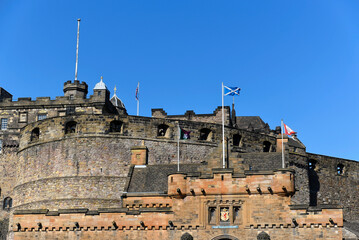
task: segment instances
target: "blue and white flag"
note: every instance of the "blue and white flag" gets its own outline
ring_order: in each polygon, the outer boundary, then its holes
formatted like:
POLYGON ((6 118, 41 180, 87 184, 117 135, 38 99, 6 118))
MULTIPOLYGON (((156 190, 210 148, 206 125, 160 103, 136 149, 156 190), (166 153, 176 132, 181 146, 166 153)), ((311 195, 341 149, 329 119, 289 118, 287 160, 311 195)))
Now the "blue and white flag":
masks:
POLYGON ((231 87, 223 86, 225 91, 224 94, 224 96, 232 96, 239 95, 241 89, 238 87, 231 87))

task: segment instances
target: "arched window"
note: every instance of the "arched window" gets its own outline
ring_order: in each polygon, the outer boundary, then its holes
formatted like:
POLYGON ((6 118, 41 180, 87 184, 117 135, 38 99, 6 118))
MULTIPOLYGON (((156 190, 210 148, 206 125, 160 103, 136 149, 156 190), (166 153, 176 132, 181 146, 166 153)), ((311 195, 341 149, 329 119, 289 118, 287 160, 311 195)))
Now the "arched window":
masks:
POLYGON ((241 138, 242 138, 241 135, 237 134, 234 134, 233 137, 233 146, 240 146, 241 138))
POLYGON ((4 200, 3 205, 3 209, 8 209, 12 207, 12 198, 8 197, 7 196, 4 200))
POLYGON ((76 131, 76 127, 77 123, 74 121, 69 121, 71 122, 67 122, 65 126, 65 134, 69 134, 77 132, 76 131))
POLYGON ((337 174, 339 175, 343 175, 344 173, 344 165, 343 164, 338 164, 337 167, 336 171, 337 169, 337 174))
POLYGON ((39 128, 34 128, 31 133, 31 136, 30 141, 37 141, 39 140, 40 132, 39 128))
POLYGON ((210 129, 204 128, 200 130, 199 140, 210 141, 212 140, 212 131, 210 129))
POLYGON ((271 143, 267 141, 264 141, 263 144, 263 152, 270 152, 271 148, 271 143))
POLYGON ((123 124, 121 121, 115 120, 111 122, 110 125, 110 132, 116 132, 120 133, 122 132, 122 128, 123 124))
POLYGON ((262 232, 258 234, 257 239, 258 240, 270 240, 270 236, 266 233, 264 232, 262 232))
POLYGON ((187 233, 186 233, 181 236, 181 240, 193 240, 193 238, 191 234, 187 233))
POLYGON ((158 126, 157 135, 158 136, 163 137, 167 137, 168 135, 168 130, 169 126, 164 124, 162 124, 158 126))

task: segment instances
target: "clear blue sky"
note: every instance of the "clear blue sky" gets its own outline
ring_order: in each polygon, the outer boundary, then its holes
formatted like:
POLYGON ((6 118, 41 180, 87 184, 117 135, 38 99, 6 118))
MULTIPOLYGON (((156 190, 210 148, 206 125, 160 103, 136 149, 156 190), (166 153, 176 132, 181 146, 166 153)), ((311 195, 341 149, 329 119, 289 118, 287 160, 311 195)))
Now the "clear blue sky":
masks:
MULTIPOLYGON (((63 81, 74 79, 77 18, 81 18, 79 68, 78 79, 89 83, 90 93, 102 75, 112 95, 113 87, 117 85, 118 95, 124 102, 129 114, 136 114, 135 90, 138 80, 141 85, 141 115, 150 116, 152 108, 163 108, 170 114, 182 114, 187 110, 193 110, 197 113, 210 113, 221 104, 221 83, 242 88, 241 96, 236 98, 237 114, 241 116, 259 116, 273 128, 279 125, 281 119, 297 132, 309 152, 359 160, 359 113, 358 109, 359 51, 359 0, 279 1, 185 1, 149 1, 145 0, 127 1, 96 1, 0 0, 0 85, 14 95, 15 100, 19 97, 62 96, 63 81)), ((226 105, 231 104, 231 98, 226 98, 226 105)))

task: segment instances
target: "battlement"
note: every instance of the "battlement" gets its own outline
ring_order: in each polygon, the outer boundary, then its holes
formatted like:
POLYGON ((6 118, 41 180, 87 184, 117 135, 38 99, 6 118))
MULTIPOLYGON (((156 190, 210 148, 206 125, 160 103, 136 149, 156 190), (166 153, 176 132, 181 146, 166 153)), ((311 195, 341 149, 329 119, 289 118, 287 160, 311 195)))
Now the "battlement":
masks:
POLYGON ((86 98, 86 96, 88 92, 88 87, 87 83, 83 82, 79 83, 81 82, 77 80, 75 80, 73 82, 70 80, 66 82, 65 81, 63 90, 65 96, 71 98, 69 99, 80 98, 86 98))
POLYGON ((183 198, 187 196, 202 195, 231 195, 272 194, 270 195, 276 194, 286 196, 293 195, 295 191, 294 184, 294 175, 293 171, 287 170, 260 172, 254 172, 248 171, 245 176, 237 177, 233 175, 233 169, 213 169, 213 177, 207 178, 187 177, 187 174, 181 173, 172 174, 168 176, 168 194, 173 197, 178 197, 183 198))
MULTIPOLYGON (((197 114, 192 110, 187 110, 184 115, 169 115, 161 108, 156 109, 152 109, 152 117, 161 118, 172 119, 185 120, 203 122, 215 123, 222 124, 222 107, 220 106, 214 110, 212 114, 197 114)), ((231 120, 230 113, 231 111, 229 106, 224 106, 225 125, 229 125, 232 123, 231 120)))

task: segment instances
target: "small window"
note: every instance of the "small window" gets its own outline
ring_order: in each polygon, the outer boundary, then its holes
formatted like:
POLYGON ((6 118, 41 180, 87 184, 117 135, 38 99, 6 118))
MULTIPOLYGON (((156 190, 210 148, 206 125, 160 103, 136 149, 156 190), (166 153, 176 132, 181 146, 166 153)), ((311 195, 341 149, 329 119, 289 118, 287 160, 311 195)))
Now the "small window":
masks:
POLYGON ((27 113, 25 112, 23 112, 19 114, 19 122, 22 123, 26 123, 27 121, 27 113))
POLYGON ((210 129, 204 128, 205 129, 201 129, 200 132, 199 140, 210 141, 212 140, 212 131, 210 129))
POLYGON ((311 170, 315 170, 316 166, 316 162, 317 163, 315 160, 311 159, 310 159, 308 163, 308 169, 311 170))
POLYGON ((339 175, 343 175, 344 173, 344 165, 342 164, 338 164, 337 167, 337 174, 339 175))
POLYGON ((233 221, 234 223, 238 223, 240 220, 240 207, 238 206, 234 206, 233 209, 233 221))
POLYGON ((158 126, 157 136, 164 137, 168 136, 168 128, 170 127, 164 124, 162 124, 158 126))
POLYGON ((121 133, 122 131, 122 129, 123 123, 120 121, 115 120, 111 122, 110 125, 110 132, 116 132, 121 133))
POLYGON ((209 224, 216 224, 216 207, 209 207, 208 212, 208 220, 209 224))
POLYGON ((72 94, 70 95, 69 96, 69 100, 73 100, 74 99, 74 95, 72 94))
POLYGON ((3 118, 2 120, 1 118, 1 130, 7 130, 8 126, 8 119, 7 118, 3 118))
POLYGON ((65 126, 65 134, 69 134, 77 132, 76 131, 76 127, 77 123, 74 121, 69 121, 71 122, 67 122, 65 126))
POLYGON ((0 139, 0 154, 2 151, 2 139, 0 139))
POLYGON ((3 205, 3 209, 10 209, 12 206, 12 198, 8 197, 7 196, 4 200, 3 205))
POLYGON ((34 128, 31 133, 31 139, 29 140, 33 141, 37 141, 39 140, 40 132, 39 128, 34 128))
POLYGON ((271 148, 271 143, 267 141, 264 141, 263 144, 263 152, 270 152, 271 148))
POLYGON ((101 91, 96 92, 98 93, 98 96, 101 96, 101 91))
POLYGON ((241 135, 237 134, 234 134, 233 137, 233 146, 240 146, 241 138, 242 138, 241 135))
POLYGON ((38 121, 43 120, 47 118, 47 114, 46 113, 44 114, 38 114, 38 121))

